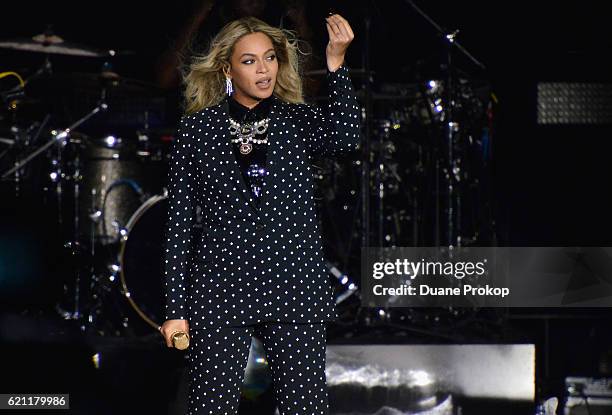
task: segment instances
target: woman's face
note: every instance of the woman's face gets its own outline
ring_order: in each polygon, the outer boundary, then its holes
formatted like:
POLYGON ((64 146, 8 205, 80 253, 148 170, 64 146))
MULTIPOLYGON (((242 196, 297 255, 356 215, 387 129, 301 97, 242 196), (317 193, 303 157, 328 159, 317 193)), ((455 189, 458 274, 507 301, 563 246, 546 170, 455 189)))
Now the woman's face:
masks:
POLYGON ((236 43, 230 61, 231 67, 229 73, 232 80, 234 91, 233 97, 242 104, 250 108, 254 106, 261 100, 271 96, 275 86, 278 69, 278 63, 272 42, 268 36, 260 32, 244 35, 236 43))

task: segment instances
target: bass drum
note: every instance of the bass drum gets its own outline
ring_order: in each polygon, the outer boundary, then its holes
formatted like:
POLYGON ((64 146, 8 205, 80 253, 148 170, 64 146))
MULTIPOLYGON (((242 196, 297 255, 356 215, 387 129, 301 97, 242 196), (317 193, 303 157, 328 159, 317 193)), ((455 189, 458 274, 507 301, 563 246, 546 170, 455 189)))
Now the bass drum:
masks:
POLYGON ((165 302, 163 277, 164 273, 163 265, 164 251, 164 224, 166 219, 168 206, 167 196, 156 195, 150 198, 141 205, 130 218, 126 227, 127 232, 122 239, 119 254, 120 276, 123 293, 130 305, 140 318, 140 322, 127 322, 134 334, 146 334, 159 333, 158 328, 164 321, 164 312, 165 302))

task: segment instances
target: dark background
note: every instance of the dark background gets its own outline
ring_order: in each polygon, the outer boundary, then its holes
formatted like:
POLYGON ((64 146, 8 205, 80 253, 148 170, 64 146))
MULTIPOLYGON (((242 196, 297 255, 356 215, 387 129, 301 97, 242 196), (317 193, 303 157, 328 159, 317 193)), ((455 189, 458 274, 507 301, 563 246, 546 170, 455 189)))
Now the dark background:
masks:
MULTIPOLYGON (((499 102, 494 112, 493 161, 490 179, 498 244, 513 246, 609 246, 612 228, 610 188, 612 143, 612 126, 537 126, 536 121, 536 84, 545 81, 609 83, 612 79, 612 28, 604 2, 556 2, 547 0, 525 2, 489 1, 452 2, 415 2, 432 18, 449 30, 460 29, 459 41, 488 68, 483 71, 456 52, 453 56, 458 69, 465 78, 488 81, 499 102)), ((29 37, 43 32, 47 24, 53 24, 54 33, 68 41, 98 48, 134 52, 112 59, 113 69, 123 76, 156 84, 156 64, 199 3, 194 1, 164 3, 110 0, 105 2, 14 2, 3 7, 0 40, 29 37)), ((322 57, 327 36, 323 20, 329 5, 349 20, 356 37, 347 54, 348 67, 361 68, 366 51, 365 18, 371 21, 370 61, 375 74, 375 87, 386 82, 412 83, 425 79, 442 79, 440 66, 446 59, 445 44, 431 26, 404 1, 351 1, 328 2, 307 1, 308 17, 316 34, 312 48, 322 57)), ((525 318, 521 325, 519 340, 538 343, 538 377, 551 381, 550 385, 540 385, 542 396, 551 391, 559 397, 564 376, 571 374, 595 375, 612 371, 599 367, 610 359, 609 310, 602 309, 572 317, 557 310, 546 310, 546 318, 525 318)), ((0 71, 14 70, 26 76, 42 65, 43 55, 0 49, 0 71)), ((52 56, 56 72, 95 72, 101 69, 104 59, 52 56)), ((166 91, 170 97, 164 125, 173 129, 180 114, 179 89, 166 91)), ((277 24, 283 2, 273 0, 268 11, 269 23, 277 24)), ((217 15, 203 31, 213 33, 220 23, 217 15)), ((357 88, 362 81, 354 77, 357 88)))
MULTIPOLYGON (((460 30, 459 39, 470 52, 488 67, 486 71, 481 70, 459 55, 454 54, 457 67, 467 78, 489 81, 499 101, 495 114, 496 130, 493 139, 493 164, 492 185, 499 243, 509 245, 604 245, 608 244, 611 225, 607 180, 610 176, 611 132, 608 126, 541 127, 535 124, 535 88, 538 81, 608 81, 612 72, 608 57, 612 38, 603 3, 517 2, 476 2, 417 2, 419 6, 443 27, 460 30)), ((142 2, 121 2, 112 0, 101 3, 54 2, 50 3, 16 2, 3 10, 4 21, 0 28, 0 40, 26 37, 43 32, 47 24, 53 24, 53 31, 68 41, 98 48, 135 52, 113 59, 113 69, 123 76, 155 83, 156 65, 162 52, 168 48, 198 3, 186 1, 173 4, 142 2)), ((307 2, 307 16, 316 33, 315 54, 323 55, 327 35, 322 18, 330 7, 349 19, 356 35, 347 57, 349 67, 361 68, 365 51, 364 19, 367 15, 371 21, 370 62, 375 73, 374 82, 413 82, 417 79, 439 79, 442 75, 439 66, 445 59, 446 47, 431 26, 406 3, 401 1, 350 1, 307 2)), ((41 55, 0 50, 2 70, 16 70, 25 75, 43 61, 41 55)), ((56 71, 99 71, 104 61, 100 59, 53 56, 56 71)), ((267 13, 270 23, 277 23, 283 8, 282 3, 271 1, 267 13)), ((180 114, 179 102, 175 98, 167 114, 166 124, 172 126, 180 114)), ((208 34, 221 24, 218 14, 201 29, 208 34)), ((169 93, 179 96, 178 89, 169 93)))

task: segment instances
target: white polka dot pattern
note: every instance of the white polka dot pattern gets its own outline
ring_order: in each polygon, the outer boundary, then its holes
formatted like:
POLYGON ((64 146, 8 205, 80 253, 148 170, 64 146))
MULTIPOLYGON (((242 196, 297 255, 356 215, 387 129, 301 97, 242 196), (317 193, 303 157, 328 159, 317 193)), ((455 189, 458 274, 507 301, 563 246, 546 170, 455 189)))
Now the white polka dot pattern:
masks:
POLYGON ((316 155, 334 156, 357 149, 360 139, 359 108, 347 68, 343 66, 328 74, 330 101, 326 112, 310 105, 285 103, 274 95, 270 110, 268 157, 268 175, 264 180, 261 208, 257 209, 251 193, 244 182, 230 144, 227 100, 182 118, 177 139, 173 146, 168 186, 169 213, 166 228, 165 272, 167 319, 188 319, 192 328, 215 327, 252 324, 268 321, 292 323, 310 323, 336 320, 338 316, 323 255, 322 243, 316 212, 310 158, 316 155), (195 218, 195 206, 201 206, 204 219, 204 231, 202 239, 190 245, 192 224, 195 218))
POLYGON ((252 336, 257 336, 262 342, 272 377, 274 397, 281 415, 321 415, 329 413, 329 407, 325 369, 326 361, 326 323, 300 324, 295 325, 287 324, 265 323, 252 326, 192 330, 190 345, 187 354, 189 365, 189 380, 188 415, 203 414, 237 414, 245 368, 247 364, 252 336))

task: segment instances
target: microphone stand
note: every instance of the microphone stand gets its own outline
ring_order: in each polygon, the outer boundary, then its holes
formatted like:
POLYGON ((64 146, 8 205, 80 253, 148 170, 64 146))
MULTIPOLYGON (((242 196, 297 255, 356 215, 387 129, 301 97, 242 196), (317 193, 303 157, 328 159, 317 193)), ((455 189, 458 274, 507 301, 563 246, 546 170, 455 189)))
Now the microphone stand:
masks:
MULTIPOLYGON (((447 171, 445 175, 447 182, 447 228, 446 243, 449 249, 461 245, 460 226, 461 221, 460 212, 461 201, 459 192, 456 191, 455 186, 460 180, 460 169, 455 158, 454 151, 455 134, 460 130, 459 125, 455 118, 455 102, 453 94, 454 84, 452 53, 453 48, 458 49, 473 63, 482 70, 486 70, 486 66, 476 58, 456 40, 459 29, 452 32, 446 31, 411 0, 403 0, 436 30, 444 39, 447 49, 447 72, 445 93, 446 97, 446 114, 442 118, 445 122, 444 130, 447 143, 447 171), (455 211, 455 204, 458 209, 455 211)), ((436 218, 435 245, 440 246, 440 235, 438 222, 441 215, 438 199, 436 205, 436 218)), ((436 177, 438 177, 439 163, 436 159, 436 177)), ((436 187, 439 182, 436 178, 436 187)))

